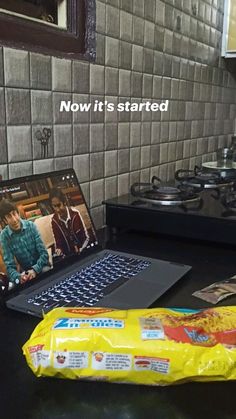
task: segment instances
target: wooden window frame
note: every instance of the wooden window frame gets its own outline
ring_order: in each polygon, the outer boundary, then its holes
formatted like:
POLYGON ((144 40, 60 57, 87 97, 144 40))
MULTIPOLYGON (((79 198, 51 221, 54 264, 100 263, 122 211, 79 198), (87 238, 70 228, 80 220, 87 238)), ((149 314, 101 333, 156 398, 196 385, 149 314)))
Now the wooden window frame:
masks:
POLYGON ((41 22, 37 22, 24 18, 4 13, 0 13, 0 43, 5 46, 27 50, 60 57, 75 59, 84 59, 94 61, 96 57, 96 39, 95 35, 96 25, 96 7, 95 0, 68 0, 67 9, 68 20, 67 29, 62 29, 45 24, 41 22))

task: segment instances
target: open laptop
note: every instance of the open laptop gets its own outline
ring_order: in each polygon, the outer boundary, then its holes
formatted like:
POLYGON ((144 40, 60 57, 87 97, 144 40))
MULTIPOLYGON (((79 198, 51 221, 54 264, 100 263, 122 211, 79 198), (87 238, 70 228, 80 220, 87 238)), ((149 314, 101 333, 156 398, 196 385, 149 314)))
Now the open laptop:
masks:
POLYGON ((0 182, 0 211, 11 212, 0 220, 0 238, 1 242, 0 261, 0 287, 3 298, 9 308, 41 317, 45 313, 58 306, 76 307, 87 306, 113 307, 123 309, 148 307, 171 287, 190 270, 190 266, 154 259, 141 257, 131 254, 102 249, 98 242, 97 234, 74 169, 69 169, 55 172, 29 176, 0 182))

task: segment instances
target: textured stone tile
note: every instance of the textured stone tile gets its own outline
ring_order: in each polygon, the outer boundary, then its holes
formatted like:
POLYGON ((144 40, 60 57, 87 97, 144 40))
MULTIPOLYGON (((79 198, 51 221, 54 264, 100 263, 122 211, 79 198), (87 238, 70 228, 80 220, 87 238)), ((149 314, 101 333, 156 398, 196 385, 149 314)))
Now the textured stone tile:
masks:
POLYGON ((132 171, 140 169, 141 155, 141 148, 139 147, 135 147, 130 149, 130 170, 132 171))
POLYGON ((2 88, 0 88, 0 123, 1 125, 5 124, 6 118, 5 114, 6 108, 5 104, 4 89, 2 88))
MULTIPOLYGON (((156 112, 152 112, 150 109, 149 111, 144 108, 141 113, 142 118, 142 122, 143 121, 146 123, 150 124, 152 120, 153 114, 156 112)), ((148 101, 151 105, 152 101, 151 99, 143 99, 143 103, 144 101, 147 105, 148 101)))
POLYGON ((0 86, 3 86, 4 82, 4 72, 3 57, 3 49, 4 48, 0 47, 0 86))
POLYGON ((30 124, 30 94, 28 90, 22 89, 16 89, 6 88, 6 115, 7 123, 10 125, 26 124, 30 124))
POLYGON ((124 41, 120 41, 119 61, 119 64, 121 68, 124 68, 130 70, 132 66, 132 44, 128 43, 124 41))
POLYGON ((143 122, 141 125, 141 145, 147 145, 151 143, 151 123, 149 122, 143 122))
POLYGON ((104 125, 102 124, 90 124, 90 152, 94 152, 103 151, 104 149, 104 125))
POLYGON ((119 70, 119 95, 121 96, 128 95, 128 97, 131 93, 131 71, 125 70, 119 70))
POLYGON ((141 170, 140 178, 140 182, 142 182, 146 183, 150 182, 150 168, 146 168, 141 170))
POLYGON ((55 171, 54 170, 54 159, 44 159, 42 160, 37 160, 33 161, 33 173, 36 174, 51 172, 55 171))
POLYGON ((90 180, 99 179, 104 177, 104 153, 102 152, 99 152, 95 153, 91 153, 90 156, 90 180))
POLYGON ((89 151, 89 125, 87 124, 77 124, 73 125, 73 154, 81 154, 88 153, 89 151))
POLYGON ((133 0, 128 0, 130 1, 124 0, 120 0, 120 5, 121 9, 125 10, 130 13, 132 13, 133 7, 133 0))
POLYGON ((141 168, 146 168, 150 166, 150 157, 151 159, 150 150, 150 146, 144 146, 146 147, 141 147, 141 168))
POLYGON ((131 75, 131 96, 134 97, 141 97, 142 95, 142 94, 143 74, 138 72, 132 72, 131 75))
POLYGON ((21 161, 30 160, 32 159, 32 147, 31 134, 31 130, 30 126, 11 126, 7 128, 7 139, 8 155, 8 159, 9 163, 17 162, 21 161))
MULTIPOLYGON (((130 120, 133 122, 137 122, 141 121, 142 117, 142 112, 140 111, 136 111, 128 113, 130 114, 130 120)), ((131 104, 136 103, 136 104, 138 103, 139 104, 143 102, 141 98, 137 99, 139 98, 131 98, 131 104)))
POLYGON ((30 56, 30 86, 34 89, 51 90, 52 86, 52 76, 51 61, 51 57, 42 55, 40 54, 31 53, 30 56))
MULTIPOLYGON (((73 123, 89 123, 90 120, 91 110, 87 111, 83 110, 85 111, 82 111, 72 112, 73 123)), ((81 94, 73 94, 72 97, 72 101, 73 103, 84 104, 89 104, 90 102, 90 97, 89 95, 81 94)))
POLYGON ((164 143, 160 145, 160 162, 161 164, 164 163, 168 162, 168 143, 164 143))
POLYGON ((158 51, 154 51, 154 69, 153 67, 154 74, 158 75, 162 75, 163 73, 163 59, 164 55, 163 53, 158 51))
POLYGON ((79 182, 85 182, 89 181, 89 154, 83 154, 85 155, 81 155, 73 156, 73 167, 77 175, 79 182))
POLYGON ((123 195, 128 193, 129 191, 129 174, 123 174, 118 176, 118 195, 123 195))
POLYGON ((171 54, 172 53, 173 41, 173 32, 167 29, 165 29, 164 36, 164 52, 169 53, 167 54, 171 54))
POLYGON ((132 122, 130 126, 130 146, 132 147, 140 145, 141 139, 141 123, 137 122, 132 122))
POLYGON ((43 91, 32 90, 31 93, 31 113, 32 123, 35 124, 48 124, 52 123, 52 94, 51 92, 43 91))
POLYGON ((109 66, 116 67, 118 67, 119 61, 119 46, 120 42, 116 39, 106 36, 105 60, 105 64, 109 66))
POLYGON ((9 48, 4 48, 4 69, 5 85, 10 87, 15 87, 19 88, 22 87, 26 88, 29 87, 29 54, 27 51, 23 51, 9 48))
POLYGON ((132 69, 137 71, 142 72, 143 66, 143 47, 138 45, 134 45, 133 43, 132 50, 132 69))
POLYGON ((106 33, 108 36, 112 36, 118 38, 120 30, 119 25, 120 24, 119 13, 116 8, 108 5, 106 7, 106 33))
POLYGON ((116 175, 117 175, 118 171, 118 163, 117 154, 117 150, 114 150, 110 151, 106 151, 105 154, 105 177, 116 175))
POLYGON ((100 2, 101 1, 97 1, 96 4, 96 31, 100 33, 105 33, 106 31, 106 8, 105 4, 100 2))
POLYGON ((91 209, 91 214, 94 224, 97 230, 103 227, 104 225, 104 206, 99 206, 91 209))
POLYGON ((105 36, 98 33, 96 35, 96 63, 102 65, 106 64, 105 63, 105 36))
MULTIPOLYGON (((0 156, 0 164, 7 163, 7 146, 6 135, 6 131, 5 127, 0 127, 0 151, 1 149, 0 156)), ((1 171, 0 173, 1 175, 1 171)))
POLYGON ((136 44, 144 46, 144 20, 139 17, 134 16, 133 21, 133 42, 136 44))
POLYGON ((147 73, 153 73, 154 65, 154 51, 150 49, 144 48, 143 61, 143 71, 147 73))
POLYGON ((73 144, 72 137, 72 129, 71 125, 55 125, 54 128, 54 156, 56 157, 60 157, 68 155, 72 155, 72 142, 73 144))
POLYGON ((152 76, 147 74, 143 74, 143 84, 142 93, 143 97, 152 97, 153 82, 153 78, 152 76))
POLYGON ((165 99, 169 99, 171 96, 171 79, 169 78, 163 77, 162 82, 162 96, 163 100, 165 99))
POLYGON ((117 106, 119 98, 116 96, 106 96, 105 99, 105 103, 106 101, 108 105, 114 105, 114 110, 111 110, 111 108, 106 107, 105 112, 105 123, 113 122, 116 123, 118 122, 118 117, 117 106))
POLYGON ((94 110, 95 100, 97 104, 100 102, 104 103, 104 96, 100 96, 96 95, 95 96, 91 95, 90 100, 92 105, 91 108, 90 119, 92 123, 104 123, 105 114, 104 110, 102 111, 96 111, 94 110))
POLYGON ((6 165, 0 165, 0 175, 3 181, 4 180, 8 180, 9 176, 8 178, 8 165, 4 164, 6 165))
MULTIPOLYGON (((60 112, 61 101, 66 101, 64 102, 72 101, 72 95, 68 93, 62 93, 54 92, 53 94, 52 92, 53 104, 53 122, 56 124, 70 124, 72 121, 72 111, 68 111, 68 112, 64 110, 60 112)), ((49 107, 49 102, 48 105, 49 107)))
POLYGON ((172 57, 171 55, 163 54, 163 75, 167 77, 171 77, 172 71, 172 57))
POLYGON ((110 123, 112 124, 106 124, 105 127, 105 150, 110 150, 117 149, 118 143, 118 128, 117 124, 116 124, 110 123))
POLYGON ((156 5, 156 0, 145 0, 144 5, 144 13, 145 19, 152 20, 150 21, 155 21, 156 5))
POLYGON ((91 207, 95 207, 102 204, 102 202, 104 199, 104 180, 102 179, 98 180, 97 180, 90 182, 90 205, 91 207))
POLYGON ((117 8, 121 7, 120 6, 120 0, 101 0, 99 1, 103 1, 103 2, 111 5, 117 8))
POLYGON ((73 160, 72 161, 72 156, 67 156, 69 157, 65 157, 55 158, 55 170, 59 170, 68 169, 72 168, 73 160))
POLYGON ((140 171, 134 171, 130 173, 130 185, 134 184, 135 183, 140 182, 140 171))
POLYGON ((90 206, 90 186, 89 182, 84 183, 80 184, 84 197, 85 201, 88 206, 90 206))
POLYGON ((132 28, 133 22, 133 16, 129 13, 127 13, 123 11, 121 11, 120 14, 120 38, 123 40, 130 42, 132 42, 132 32, 133 26, 132 28))
POLYGON ((24 176, 28 176, 33 174, 33 165, 32 161, 23 161, 25 162, 13 163, 9 164, 8 169, 9 167, 9 179, 12 179, 24 176))
POLYGON ((169 137, 169 123, 167 122, 162 122, 160 125, 160 138, 161 142, 163 142, 168 141, 169 137))
POLYGON ((90 93, 93 94, 104 94, 105 86, 105 74, 104 67, 102 66, 93 64, 93 65, 90 66, 90 93))
POLYGON ((50 158, 54 156, 54 145, 52 127, 51 125, 33 125, 32 128, 32 139, 33 155, 33 159, 40 159, 40 160, 46 157, 50 158), (42 145, 40 140, 38 138, 44 137, 45 139, 45 134, 43 131, 44 128, 52 130, 51 131, 51 136, 49 136, 48 140, 48 144, 42 145))
POLYGON ((147 21, 145 21, 144 32, 144 46, 148 48, 152 48, 153 49, 155 44, 154 41, 155 27, 154 23, 147 21))
POLYGON ((118 95, 119 83, 119 74, 118 69, 110 68, 111 67, 106 67, 105 72, 105 94, 110 95, 118 95))
POLYGON ((155 27, 155 31, 154 38, 155 49, 163 52, 164 48, 164 28, 160 27, 156 25, 155 27))
POLYGON ((118 148, 125 148, 129 147, 130 139, 130 124, 126 122, 122 123, 119 123, 118 126, 118 148))
POLYGON ((156 144, 160 142, 160 122, 153 122, 151 128, 151 142, 152 144, 156 144))
POLYGON ((105 179, 105 200, 111 199, 117 196, 117 189, 118 187, 117 176, 113 176, 105 179))
POLYGON ((133 0, 133 13, 138 16, 143 17, 144 15, 144 1, 142 0, 133 0))
POLYGON ((118 174, 129 172, 130 168, 130 149, 120 149, 122 150, 118 150, 118 174))
POLYGON ((153 79, 153 98, 158 99, 162 99, 162 77, 158 76, 154 76, 153 79))
POLYGON ((176 144, 178 143, 174 142, 170 142, 172 143, 169 143, 168 150, 168 161, 172 161, 176 160, 176 144))
POLYGON ((73 92, 78 93, 88 93, 89 91, 89 80, 90 76, 89 72, 90 72, 89 64, 84 62, 78 61, 73 61, 72 64, 72 86, 73 92))
POLYGON ((160 162, 160 145, 152 145, 151 148, 151 165, 154 166, 158 165, 160 162))
POLYGON ((160 0, 156 0, 156 19, 155 19, 157 24, 163 26, 164 26, 165 18, 165 2, 164 2, 160 0))
POLYGON ((179 97, 179 81, 180 80, 172 78, 174 79, 171 79, 171 99, 178 99, 179 97))
POLYGON ((177 78, 179 78, 180 74, 180 58, 178 57, 173 57, 172 62, 172 77, 177 78))
POLYGON ((70 60, 55 58, 57 57, 52 57, 52 88, 54 91, 71 92, 72 86, 72 63, 70 60))

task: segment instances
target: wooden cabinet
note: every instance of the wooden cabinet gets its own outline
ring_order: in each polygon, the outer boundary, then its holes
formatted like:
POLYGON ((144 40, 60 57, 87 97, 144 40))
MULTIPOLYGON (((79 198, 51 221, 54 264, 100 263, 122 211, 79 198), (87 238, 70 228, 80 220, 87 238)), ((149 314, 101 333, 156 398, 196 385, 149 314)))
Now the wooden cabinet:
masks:
POLYGON ((222 55, 226 58, 232 58, 236 57, 236 0, 225 0, 224 9, 224 25, 223 29, 222 46, 222 55))

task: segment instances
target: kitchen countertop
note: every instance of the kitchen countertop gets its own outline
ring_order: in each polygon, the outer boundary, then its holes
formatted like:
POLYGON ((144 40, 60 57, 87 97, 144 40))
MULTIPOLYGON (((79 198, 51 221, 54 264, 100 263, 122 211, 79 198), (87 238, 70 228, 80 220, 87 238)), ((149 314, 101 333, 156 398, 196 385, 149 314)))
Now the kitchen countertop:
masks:
MULTIPOLYGON (((1 340, 0 344, 1 376, 0 409, 2 418, 9 419, 24 417, 34 419, 64 418, 85 419, 139 419, 143 418, 190 419, 206 418, 214 415, 214 419, 236 419, 236 408, 234 404, 234 398, 236 390, 236 382, 194 383, 164 387, 152 387, 90 382, 76 382, 67 380, 36 378, 28 367, 22 354, 21 348, 29 336, 39 320, 27 315, 1 308, 0 319, 1 340)), ((189 240, 182 240, 171 237, 130 232, 117 236, 116 240, 108 242, 108 247, 115 249, 152 257, 193 265, 191 273, 177 284, 153 305, 157 307, 173 307, 202 308, 208 305, 202 301, 191 296, 192 292, 216 281, 222 280, 236 273, 236 247, 189 240)), ((236 305, 236 297, 231 297, 218 305, 236 305)))

